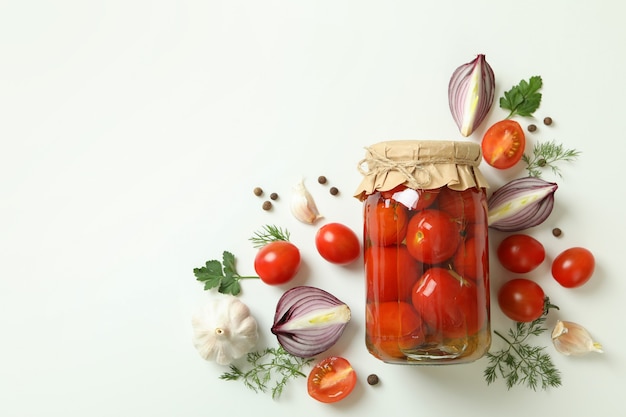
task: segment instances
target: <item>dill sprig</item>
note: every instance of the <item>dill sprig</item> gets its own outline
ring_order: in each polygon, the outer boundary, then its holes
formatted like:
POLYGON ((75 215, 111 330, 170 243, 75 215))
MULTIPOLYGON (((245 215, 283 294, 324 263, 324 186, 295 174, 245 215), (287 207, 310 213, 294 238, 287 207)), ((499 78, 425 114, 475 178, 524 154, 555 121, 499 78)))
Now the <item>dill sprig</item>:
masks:
POLYGON ((544 390, 550 387, 557 387, 561 385, 561 375, 559 370, 555 367, 549 354, 544 351, 545 347, 534 346, 527 343, 527 339, 531 336, 538 336, 547 330, 544 325, 546 319, 545 315, 529 323, 516 322, 516 326, 508 331, 508 338, 497 331, 493 331, 496 335, 506 342, 507 346, 503 349, 494 353, 488 352, 487 356, 490 365, 485 369, 484 374, 487 383, 491 384, 499 377, 504 378, 508 389, 516 385, 524 384, 535 391, 539 385, 544 390))
POLYGON ((573 161, 580 155, 580 151, 573 149, 565 149, 562 144, 558 144, 555 141, 539 142, 533 146, 532 156, 524 154, 521 159, 527 164, 526 169, 531 177, 541 177, 543 169, 547 167, 551 169, 552 173, 560 177, 562 176, 557 163, 562 161, 569 162, 573 161))
POLYGON ((289 241, 290 233, 285 229, 272 225, 264 225, 262 229, 253 233, 255 234, 249 239, 253 244, 254 248, 259 248, 264 246, 269 243, 275 241, 289 241))
POLYGON ((271 392, 273 400, 279 398, 282 393, 284 388, 289 380, 298 377, 307 377, 301 370, 313 360, 313 358, 302 358, 289 354, 282 346, 277 348, 267 348, 261 351, 256 351, 248 353, 246 357, 247 362, 250 366, 250 370, 244 371, 232 364, 230 366, 230 372, 223 373, 219 378, 223 380, 242 380, 246 387, 256 392, 266 392, 272 383, 271 392))

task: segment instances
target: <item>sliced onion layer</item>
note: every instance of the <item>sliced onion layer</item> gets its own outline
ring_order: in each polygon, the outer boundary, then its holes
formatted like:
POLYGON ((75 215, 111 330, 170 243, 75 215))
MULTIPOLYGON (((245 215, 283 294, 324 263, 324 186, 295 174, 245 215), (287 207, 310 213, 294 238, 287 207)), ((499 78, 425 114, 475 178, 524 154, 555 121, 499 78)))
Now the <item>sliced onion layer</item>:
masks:
POLYGON ((481 123, 487 115, 493 103, 495 92, 495 78, 494 73, 491 67, 487 62, 484 54, 479 54, 474 60, 458 67, 453 73, 449 82, 448 90, 449 106, 454 120, 463 136, 469 136, 481 123))
POLYGON ((552 212, 554 204, 554 194, 558 188, 557 184, 534 177, 525 177, 512 180, 494 192, 488 201, 488 217, 489 227, 498 230, 508 232, 520 231, 543 223, 552 212))
POLYGON ((278 302, 274 319, 274 323, 271 329, 272 333, 276 335, 279 343, 285 350, 295 356, 309 358, 318 355, 331 347, 338 341, 351 317, 351 313, 349 307, 333 295, 319 288, 308 286, 299 286, 286 291, 278 302))

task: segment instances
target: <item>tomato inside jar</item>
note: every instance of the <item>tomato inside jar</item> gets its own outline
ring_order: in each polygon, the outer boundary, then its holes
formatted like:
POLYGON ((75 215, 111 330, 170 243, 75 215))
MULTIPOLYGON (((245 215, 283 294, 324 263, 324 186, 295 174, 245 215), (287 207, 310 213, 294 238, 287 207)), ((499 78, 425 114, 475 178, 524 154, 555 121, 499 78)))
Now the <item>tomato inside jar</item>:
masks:
POLYGON ((491 342, 486 184, 477 168, 481 157, 480 146, 470 143, 427 141, 390 141, 369 147, 363 171, 365 177, 355 196, 363 202, 364 228, 364 255, 366 282, 366 346, 372 355, 385 362, 415 364, 446 364, 471 362, 480 358, 488 351, 491 342))

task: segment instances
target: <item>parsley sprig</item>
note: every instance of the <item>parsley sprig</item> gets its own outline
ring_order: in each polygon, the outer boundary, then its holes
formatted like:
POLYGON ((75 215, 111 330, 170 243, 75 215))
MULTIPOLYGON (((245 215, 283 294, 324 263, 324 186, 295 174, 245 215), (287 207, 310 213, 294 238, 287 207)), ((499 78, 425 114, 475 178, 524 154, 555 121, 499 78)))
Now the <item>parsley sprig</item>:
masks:
POLYGON ((217 260, 211 260, 206 262, 205 266, 198 268, 194 268, 193 272, 196 277, 197 281, 204 282, 204 289, 208 290, 216 288, 218 292, 225 294, 238 295, 241 291, 240 279, 259 279, 259 276, 242 276, 237 272, 235 262, 235 256, 228 251, 224 251, 223 256, 222 263, 217 260))
POLYGON ((550 168, 551 172, 560 177, 562 176, 557 163, 562 161, 569 162, 573 161, 580 155, 580 151, 573 149, 565 149, 562 144, 558 144, 554 141, 536 143, 533 148, 532 155, 523 154, 522 159, 526 164, 526 169, 531 177, 541 177, 544 168, 550 168))
POLYGON ((544 314, 530 323, 516 322, 515 328, 509 329, 507 336, 497 331, 493 332, 506 343, 506 347, 494 353, 488 352, 486 356, 490 365, 484 370, 484 376, 488 384, 493 383, 499 377, 504 377, 508 390, 514 386, 524 384, 535 391, 539 385, 544 391, 550 387, 557 387, 561 385, 561 373, 555 366, 549 354, 545 352, 545 347, 531 345, 526 341, 532 336, 538 336, 548 330, 544 326, 549 308, 559 308, 545 299, 544 314))
POLYGON ((531 76, 528 81, 521 79, 520 83, 504 93, 503 97, 500 98, 499 104, 502 109, 511 111, 505 119, 509 119, 516 115, 524 117, 530 117, 538 109, 541 103, 542 95, 539 91, 542 86, 542 78, 539 76, 531 76))
POLYGON ((289 353, 281 346, 277 348, 267 348, 261 351, 255 351, 247 354, 246 360, 251 369, 245 371, 232 364, 230 366, 230 372, 226 372, 221 375, 219 379, 226 380, 241 380, 246 387, 256 392, 266 392, 271 387, 272 399, 278 399, 282 393, 284 388, 290 379, 307 376, 302 371, 304 367, 310 364, 313 358, 302 358, 294 356, 289 353))

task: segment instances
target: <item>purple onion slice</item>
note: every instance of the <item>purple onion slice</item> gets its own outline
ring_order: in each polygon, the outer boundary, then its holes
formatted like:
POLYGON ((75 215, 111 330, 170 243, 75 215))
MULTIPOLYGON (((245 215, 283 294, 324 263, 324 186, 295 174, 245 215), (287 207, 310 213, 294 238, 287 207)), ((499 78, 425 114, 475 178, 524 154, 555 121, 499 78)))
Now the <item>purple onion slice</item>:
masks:
POLYGON ((479 54, 474 60, 458 67, 453 73, 449 82, 448 91, 449 106, 454 120, 463 136, 469 136, 481 123, 487 115, 493 103, 495 92, 495 78, 493 70, 487 62, 484 54, 479 54))
POLYGON ((554 194, 558 188, 557 184, 534 177, 525 177, 511 180, 494 192, 488 201, 488 220, 490 228, 506 232, 512 232, 524 230, 542 223, 547 219, 553 210, 554 202, 554 194))
POLYGON ((351 317, 351 313, 349 307, 330 293, 315 287, 307 286, 299 286, 288 290, 281 297, 278 302, 271 332, 276 335, 279 343, 285 350, 295 356, 306 358, 314 357, 328 349, 338 341, 351 317))

